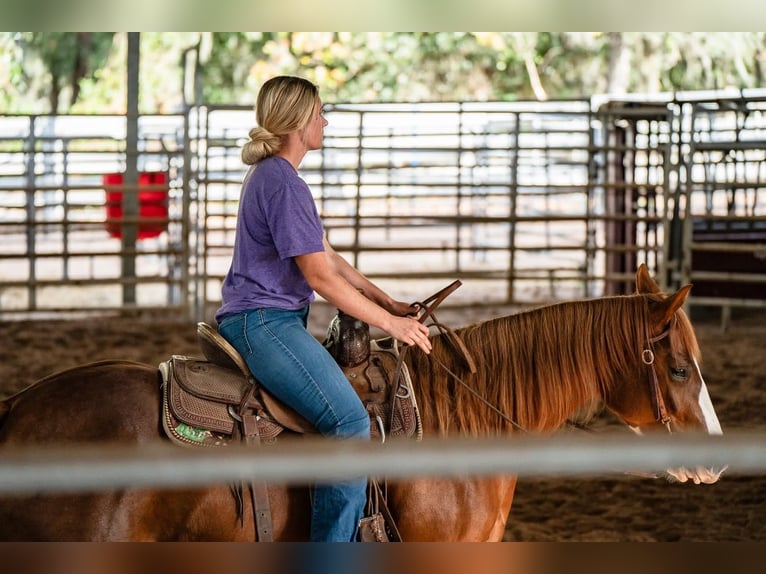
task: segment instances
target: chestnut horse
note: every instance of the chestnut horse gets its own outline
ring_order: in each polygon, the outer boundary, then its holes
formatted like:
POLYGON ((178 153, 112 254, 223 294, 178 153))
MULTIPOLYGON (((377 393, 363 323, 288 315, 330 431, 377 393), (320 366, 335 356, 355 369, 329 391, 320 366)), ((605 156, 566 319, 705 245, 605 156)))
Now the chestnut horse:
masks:
MULTIPOLYGON (((637 274, 637 294, 560 303, 483 322, 456 330, 480 367, 473 375, 443 335, 434 335, 432 355, 409 351, 407 358, 426 435, 511 435, 518 426, 535 433, 552 433, 583 407, 599 402, 639 433, 666 426, 673 433, 692 429, 720 435, 721 430, 701 375, 699 349, 691 324, 681 308, 689 292, 690 285, 669 296, 662 293, 642 264, 637 274), (494 413, 476 394, 505 414, 494 413)), ((230 488, 222 485, 203 488, 171 489, 127 489, 87 494, 0 497, 0 540, 156 541, 161 540, 255 540, 250 501, 238 506, 230 488), (244 521, 237 513, 244 507, 244 521)), ((84 365, 47 377, 0 403, 0 445, 12 446, 110 442, 142 444, 165 440, 160 421, 160 379, 157 367, 123 362, 84 365)), ((514 475, 488 478, 421 478, 389 484, 389 505, 404 541, 497 541, 503 538, 516 484, 514 475)), ((307 540, 309 530, 309 488, 269 485, 274 540, 307 540)), ((720 471, 682 468, 667 471, 677 480, 711 483, 719 479, 720 471)))

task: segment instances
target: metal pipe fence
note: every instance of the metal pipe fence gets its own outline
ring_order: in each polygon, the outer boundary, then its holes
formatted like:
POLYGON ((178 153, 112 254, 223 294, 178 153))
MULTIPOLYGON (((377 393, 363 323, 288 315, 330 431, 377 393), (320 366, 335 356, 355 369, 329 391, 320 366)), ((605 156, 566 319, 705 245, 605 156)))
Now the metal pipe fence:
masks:
POLYGON ((722 480, 729 475, 759 475, 766 472, 766 437, 761 433, 734 433, 721 436, 693 435, 570 437, 521 436, 517 437, 428 439, 422 442, 394 441, 384 445, 343 441, 301 439, 280 442, 278 447, 255 448, 235 445, 218 448, 181 448, 170 445, 142 445, 138 447, 98 446, 37 449, 30 447, 3 450, 0 459, 0 494, 106 490, 128 488, 196 486, 254 480, 285 484, 305 484, 363 476, 385 477, 393 480, 417 477, 484 477, 510 474, 525 477, 579 476, 592 478, 624 474, 651 475, 669 468, 688 467, 727 468, 722 480))
MULTIPOLYGON (((323 149, 308 154, 300 171, 314 193, 331 243, 358 268, 400 298, 418 298, 439 288, 445 279, 462 278, 467 284, 451 304, 526 306, 558 300, 631 292, 637 264, 645 261, 663 286, 670 288, 693 281, 692 303, 730 307, 763 305, 766 198, 766 96, 763 91, 744 94, 678 94, 644 98, 527 102, 331 105, 323 149)), ((239 106, 198 106, 176 115, 139 117, 137 150, 127 150, 125 116, 0 116, 0 318, 35 317, 82 311, 156 312, 165 308, 193 320, 209 319, 219 302, 221 281, 230 261, 243 169, 238 152, 254 120, 252 108, 239 106), (112 184, 106 178, 123 174, 128 158, 135 157, 140 174, 163 173, 165 183, 112 184), (138 216, 122 213, 114 199, 138 199, 138 216), (135 248, 124 244, 122 231, 138 227, 135 248), (165 194, 157 207, 149 199, 154 191, 165 194), (136 270, 125 278, 122 269, 136 270)))

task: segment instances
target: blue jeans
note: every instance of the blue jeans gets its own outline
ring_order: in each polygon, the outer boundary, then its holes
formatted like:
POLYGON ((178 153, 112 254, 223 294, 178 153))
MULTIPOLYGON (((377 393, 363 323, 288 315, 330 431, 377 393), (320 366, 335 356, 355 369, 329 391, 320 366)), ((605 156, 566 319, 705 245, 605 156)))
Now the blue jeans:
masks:
MULTIPOLYGON (((331 355, 307 329, 309 307, 294 311, 272 308, 255 309, 228 316, 221 320, 219 331, 244 358, 254 377, 273 395, 302 415, 324 436, 370 440, 369 416, 358 396, 331 355)), ((367 478, 357 478, 337 483, 316 485, 312 500, 311 541, 354 541, 366 501, 367 478)))

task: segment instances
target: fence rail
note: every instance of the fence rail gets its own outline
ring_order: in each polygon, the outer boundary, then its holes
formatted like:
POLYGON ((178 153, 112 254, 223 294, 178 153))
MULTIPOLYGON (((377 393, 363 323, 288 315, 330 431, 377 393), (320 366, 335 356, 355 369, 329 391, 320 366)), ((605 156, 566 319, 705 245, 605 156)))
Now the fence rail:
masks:
POLYGON ((196 486, 254 480, 290 484, 306 484, 316 481, 329 481, 364 475, 400 479, 426 476, 455 477, 511 474, 529 477, 564 476, 597 476, 623 474, 651 475, 669 468, 688 467, 728 468, 722 480, 729 474, 762 474, 766 472, 766 436, 762 433, 735 433, 722 436, 653 436, 551 437, 523 437, 483 439, 431 439, 423 442, 395 441, 384 445, 309 439, 280 443, 279 448, 265 447, 258 450, 242 446, 209 449, 143 445, 139 448, 110 446, 70 447, 64 451, 48 449, 4 449, 0 458, 0 493, 74 492, 127 488, 196 486))

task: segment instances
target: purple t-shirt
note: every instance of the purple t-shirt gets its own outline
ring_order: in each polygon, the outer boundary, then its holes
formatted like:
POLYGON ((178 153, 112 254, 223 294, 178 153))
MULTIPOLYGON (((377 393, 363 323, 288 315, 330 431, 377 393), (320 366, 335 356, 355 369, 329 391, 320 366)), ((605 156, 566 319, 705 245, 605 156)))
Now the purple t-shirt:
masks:
POLYGON ((272 307, 293 310, 306 306, 314 300, 314 293, 293 258, 299 255, 324 251, 323 240, 323 227, 309 188, 288 161, 278 156, 270 156, 257 163, 244 183, 240 200, 232 263, 222 285, 222 304, 215 316, 219 323, 224 316, 250 309, 272 307))

